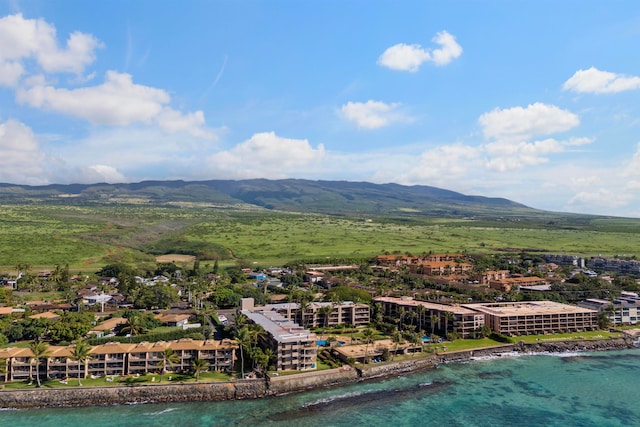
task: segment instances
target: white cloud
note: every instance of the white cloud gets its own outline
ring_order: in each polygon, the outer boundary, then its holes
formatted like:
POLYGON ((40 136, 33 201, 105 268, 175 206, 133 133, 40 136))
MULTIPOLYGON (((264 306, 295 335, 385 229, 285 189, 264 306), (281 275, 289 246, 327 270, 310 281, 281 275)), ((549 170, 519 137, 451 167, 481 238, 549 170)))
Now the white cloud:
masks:
POLYGON ((623 176, 640 176, 640 142, 636 145, 636 149, 629 162, 625 169, 624 167, 623 176))
POLYGON ((0 61, 0 86, 6 86, 11 87, 15 86, 18 82, 24 71, 23 65, 16 61, 0 61))
POLYGON ((16 95, 17 101, 21 104, 26 104, 32 107, 44 109, 85 119, 95 124, 102 124, 126 126, 138 122, 148 123, 162 111, 163 106, 170 101, 169 95, 163 90, 132 83, 132 77, 128 74, 109 71, 103 84, 98 86, 74 89, 60 89, 49 86, 40 85, 25 89, 19 89, 16 95))
POLYGON ((500 141, 489 143, 484 146, 485 151, 489 157, 488 158, 485 165, 488 169, 503 172, 509 170, 520 169, 526 166, 538 165, 549 161, 545 154, 558 153, 564 151, 563 145, 554 139, 546 139, 541 141, 529 142, 518 142, 500 141))
POLYGON ((42 78, 33 78, 29 80, 31 87, 18 89, 16 93, 16 99, 18 103, 84 119, 94 124, 121 126, 127 126, 138 123, 151 124, 155 123, 164 131, 170 133, 185 132, 203 139, 215 139, 215 134, 205 127, 205 120, 203 112, 182 113, 167 106, 171 100, 169 94, 164 90, 133 83, 131 74, 108 71, 103 85, 73 89, 57 88, 46 84, 42 78))
POLYGON ((209 168, 218 175, 222 175, 228 178, 269 178, 273 179, 286 178, 292 172, 301 171, 319 161, 325 156, 324 146, 320 143, 315 150, 307 140, 289 139, 278 136, 273 132, 256 133, 248 140, 239 144, 232 149, 211 155, 208 160, 209 168))
POLYGON ((12 119, 0 124, 0 182, 6 182, 22 184, 41 184, 46 183, 45 170, 43 166, 45 161, 45 157, 41 149, 38 141, 30 128, 19 122, 12 119))
POLYGON ((386 49, 378 59, 377 64, 394 70, 416 72, 424 62, 432 62, 438 66, 446 65, 461 55, 463 50, 461 46, 457 43, 455 37, 446 31, 441 31, 431 40, 442 47, 435 49, 427 49, 418 44, 413 44, 409 45, 402 43, 397 44, 386 49))
POLYGON ((128 182, 124 175, 120 173, 117 169, 111 166, 103 165, 90 165, 92 166, 85 167, 80 170, 77 177, 73 182, 80 183, 99 183, 103 182, 110 183, 119 183, 128 182))
POLYGON ((533 136, 551 134, 566 131, 580 125, 579 117, 569 111, 561 109, 557 106, 540 103, 534 103, 524 108, 519 106, 505 109, 496 108, 490 112, 482 114, 478 120, 485 137, 503 140, 516 140, 527 139, 533 136))
POLYGON ((198 111, 191 113, 184 114, 170 108, 164 108, 157 118, 157 123, 162 130, 169 133, 174 133, 184 131, 192 135, 200 138, 213 140, 216 139, 215 133, 210 130, 204 129, 205 121, 204 115, 202 111, 198 111))
POLYGON ((597 68, 592 67, 586 70, 579 70, 563 84, 563 90, 568 90, 579 93, 606 94, 623 92, 624 91, 635 90, 640 88, 640 77, 636 76, 626 76, 622 74, 598 70, 597 68))
POLYGON ((21 61, 32 59, 36 61, 43 71, 52 73, 59 72, 73 73, 79 75, 83 73, 86 67, 94 62, 96 49, 102 46, 101 42, 89 34, 75 32, 70 35, 64 48, 58 46, 55 27, 40 19, 25 19, 20 13, 0 18, 0 72, 0 84, 11 86, 16 85, 20 76, 24 73, 24 65, 21 61))
POLYGON ((346 119, 355 123, 359 128, 368 129, 375 129, 387 126, 395 122, 410 120, 398 112, 399 103, 394 103, 388 104, 381 101, 376 101, 370 100, 365 103, 357 102, 349 102, 341 107, 340 113, 346 119))
POLYGON ((406 183, 421 183, 428 182, 432 185, 442 185, 446 188, 451 181, 468 175, 471 170, 477 170, 479 160, 481 153, 481 148, 469 146, 457 142, 456 144, 439 146, 425 151, 419 156, 419 161, 405 173, 400 175, 397 182, 406 183))

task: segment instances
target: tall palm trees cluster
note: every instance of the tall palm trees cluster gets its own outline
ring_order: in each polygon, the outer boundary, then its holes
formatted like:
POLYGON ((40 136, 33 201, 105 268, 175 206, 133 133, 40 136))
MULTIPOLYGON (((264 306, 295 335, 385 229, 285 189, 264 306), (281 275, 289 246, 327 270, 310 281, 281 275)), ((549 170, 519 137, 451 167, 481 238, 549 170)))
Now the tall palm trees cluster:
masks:
POLYGON ((258 344, 259 340, 266 332, 258 325, 252 324, 248 324, 245 317, 239 314, 236 318, 236 324, 233 333, 235 338, 238 343, 240 352, 240 366, 241 378, 245 379, 245 367, 250 360, 252 369, 259 368, 264 374, 269 369, 274 359, 274 353, 272 349, 268 348, 263 350, 258 344))

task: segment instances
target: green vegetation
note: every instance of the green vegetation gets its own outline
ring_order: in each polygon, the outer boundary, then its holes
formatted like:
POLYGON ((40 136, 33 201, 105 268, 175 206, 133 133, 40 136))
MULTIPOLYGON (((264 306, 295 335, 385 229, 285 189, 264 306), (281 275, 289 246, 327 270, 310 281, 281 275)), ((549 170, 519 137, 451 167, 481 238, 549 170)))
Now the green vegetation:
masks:
POLYGON ((123 262, 152 270, 156 268, 154 256, 166 253, 194 254, 207 265, 219 260, 244 260, 264 265, 304 260, 318 260, 327 259, 351 261, 363 260, 385 252, 396 253, 448 252, 487 253, 519 251, 613 256, 617 255, 640 256, 640 220, 550 213, 519 218, 469 219, 414 217, 394 218, 370 217, 367 221, 361 218, 265 211, 255 212, 238 208, 141 206, 133 205, 93 206, 23 205, 0 205, 3 213, 0 223, 0 269, 15 271, 18 264, 28 265, 33 272, 40 268, 68 265, 72 271, 95 271, 109 263, 123 262))

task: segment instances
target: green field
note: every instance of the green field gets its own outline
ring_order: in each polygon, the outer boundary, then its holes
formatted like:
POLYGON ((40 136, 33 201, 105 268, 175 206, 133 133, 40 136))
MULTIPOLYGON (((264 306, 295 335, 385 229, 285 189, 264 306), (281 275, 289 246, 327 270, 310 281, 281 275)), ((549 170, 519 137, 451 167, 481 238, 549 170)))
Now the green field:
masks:
POLYGON ((153 264, 155 256, 167 253, 197 254, 201 259, 242 260, 264 264, 279 264, 294 260, 327 258, 363 258, 375 256, 385 251, 392 253, 461 252, 538 251, 548 253, 565 253, 586 256, 640 255, 640 220, 556 214, 526 219, 502 219, 490 220, 415 218, 355 218, 310 214, 288 213, 256 209, 201 207, 168 207, 129 205, 89 206, 1 205, 0 210, 0 267, 5 270, 14 268, 18 263, 26 263, 35 269, 67 264, 74 270, 94 270, 116 259, 132 262, 153 264))

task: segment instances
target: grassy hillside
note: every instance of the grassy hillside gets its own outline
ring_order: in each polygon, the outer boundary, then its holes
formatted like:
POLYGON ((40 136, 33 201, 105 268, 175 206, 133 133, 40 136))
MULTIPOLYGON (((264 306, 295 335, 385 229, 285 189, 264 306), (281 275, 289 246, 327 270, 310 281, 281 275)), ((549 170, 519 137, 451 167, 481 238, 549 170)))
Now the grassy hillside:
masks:
POLYGON ((182 181, 150 181, 128 184, 56 185, 34 187, 0 184, 0 203, 29 203, 84 206, 88 205, 131 204, 163 206, 241 206, 293 212, 310 212, 346 216, 358 216, 367 215, 401 217, 495 217, 496 212, 505 217, 535 216, 541 212, 505 199, 463 195, 459 193, 427 186, 403 186, 395 184, 374 184, 361 182, 291 180, 259 180, 186 182, 182 181))
POLYGON ((179 253, 196 255, 203 259, 241 259, 263 263, 281 263, 297 259, 314 259, 328 257, 370 257, 385 251, 418 253, 432 251, 492 252, 521 249, 581 255, 640 255, 640 220, 557 214, 538 214, 529 218, 464 219, 416 217, 346 217, 273 211, 254 207, 250 208, 184 206, 179 207, 108 204, 84 206, 41 205, 35 204, 0 204, 0 272, 10 270, 18 263, 27 263, 36 268, 69 263, 74 270, 94 270, 113 260, 153 265, 155 256, 166 253, 179 253))

